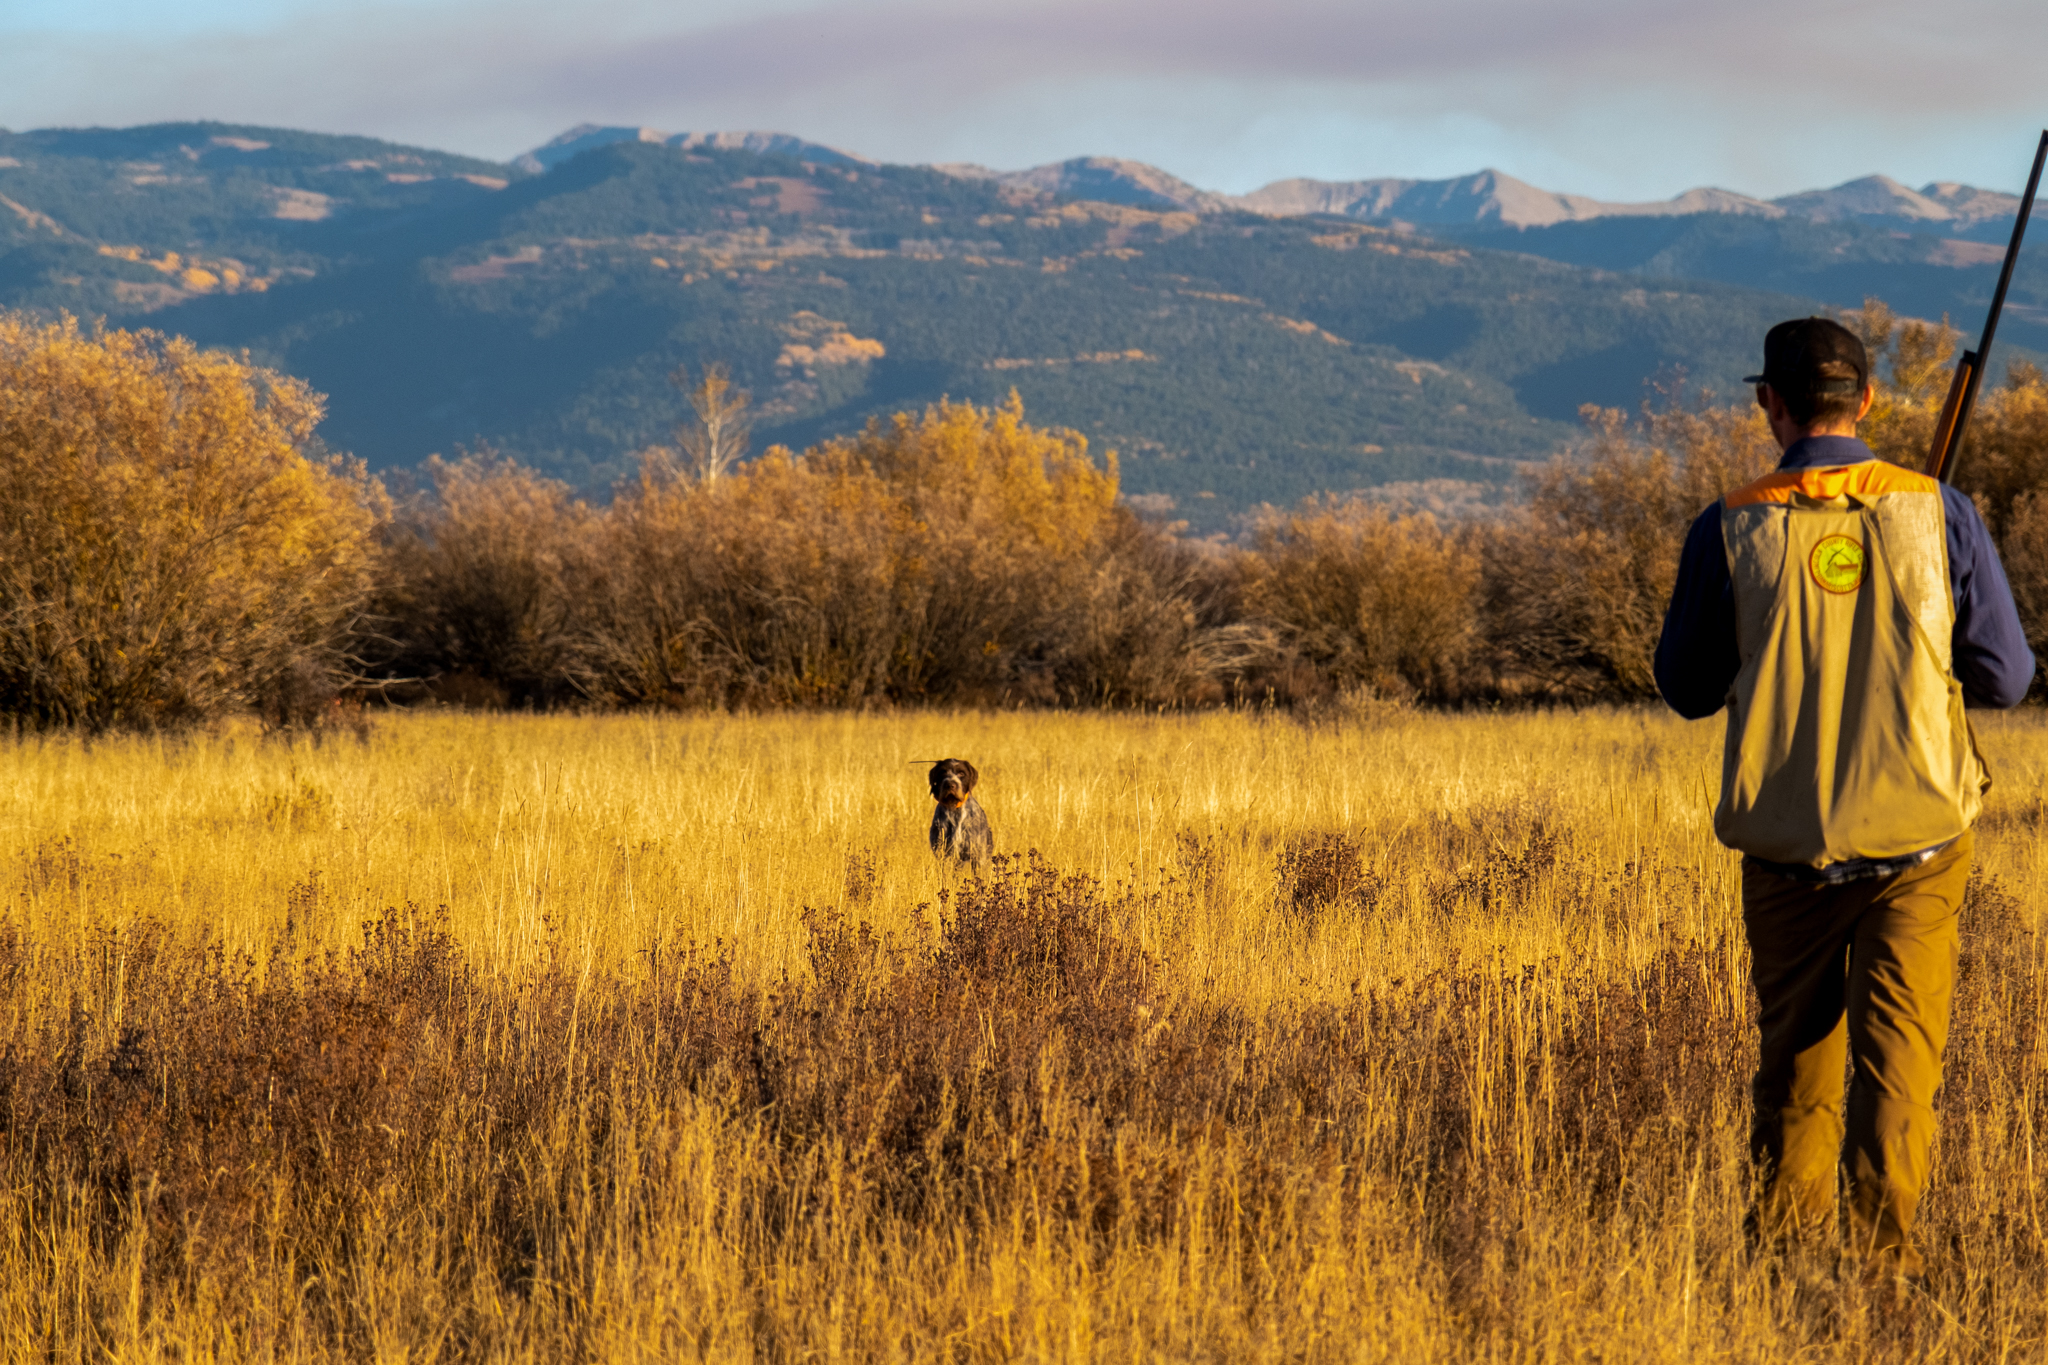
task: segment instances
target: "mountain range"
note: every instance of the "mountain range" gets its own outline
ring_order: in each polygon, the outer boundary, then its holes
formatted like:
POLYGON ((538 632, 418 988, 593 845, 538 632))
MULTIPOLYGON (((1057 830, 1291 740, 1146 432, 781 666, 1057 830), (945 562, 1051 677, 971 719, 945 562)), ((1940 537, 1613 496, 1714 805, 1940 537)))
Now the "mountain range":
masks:
MULTIPOLYGON (((1242 197, 1203 191, 1145 164, 1092 157, 1022 171, 889 165, 784 134, 578 127, 506 165, 367 139, 213 123, 120 129, 0 132, 0 304, 172 329, 303 375, 332 398, 322 437, 387 469, 479 444, 506 451, 599 495, 686 413, 670 373, 723 359, 755 396, 759 439, 800 445, 944 395, 991 402, 1018 391, 1032 419, 1071 426, 1121 453, 1125 487, 1139 505, 1218 529, 1247 506, 1320 492, 1447 479, 1484 492, 1569 441, 1580 402, 1634 405, 1652 381, 1733 392, 1770 320, 1878 294, 1908 314, 1981 317, 2013 197, 1942 183, 1915 192, 1877 177, 1769 202, 1709 189, 1650 205, 1617 205, 1541 190, 1492 171, 1448 181, 1279 182, 1242 197)), ((2024 265, 2005 337, 2037 348, 2048 339, 2048 278, 2024 265)))
MULTIPOLYGON (((1154 209, 1212 213, 1240 210, 1276 217, 1329 214, 1383 226, 1533 228, 1611 218, 1666 218, 1705 214, 1732 214, 1827 223, 1854 223, 1894 231, 2004 244, 2020 197, 1952 182, 1934 182, 1915 190, 1883 175, 1864 176, 1833 187, 1764 200, 1720 188, 1694 188, 1664 201, 1612 202, 1539 188, 1493 169, 1447 179, 1279 180, 1243 196, 1204 190, 1146 163, 1096 155, 1006 173, 972 163, 939 163, 933 168, 949 174, 1063 196, 1154 209)), ((668 134, 647 127, 580 125, 513 161, 514 167, 536 174, 591 148, 624 140, 679 147, 781 153, 824 164, 876 165, 850 152, 778 133, 746 132, 668 134)))

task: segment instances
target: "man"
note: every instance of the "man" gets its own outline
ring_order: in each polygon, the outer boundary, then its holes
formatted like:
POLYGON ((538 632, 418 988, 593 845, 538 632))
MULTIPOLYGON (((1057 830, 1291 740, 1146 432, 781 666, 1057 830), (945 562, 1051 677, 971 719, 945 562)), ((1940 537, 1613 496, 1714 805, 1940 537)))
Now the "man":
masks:
POLYGON ((1707 507, 1689 532, 1654 665, 1660 693, 1687 719, 1729 711, 1716 835, 1741 853, 1744 918, 1760 1007, 1761 1055, 1753 1086, 1752 1150, 1768 1181, 1757 1227, 1768 1238, 1806 1234, 1834 1222, 1839 1162, 1847 1176, 1853 1246, 1913 1278, 1925 1269, 1913 1239, 1915 1211, 1926 1182, 1957 956, 1957 915, 1972 857, 1971 827, 1989 783, 1963 704, 2010 708, 2024 696, 2035 670, 1995 548, 1969 498, 1925 475, 1880 461, 1854 433, 1873 401, 1866 350, 1855 334, 1825 318, 1781 322, 1766 335, 1764 373, 1749 377, 1784 455, 1776 470, 1707 507), (1854 1064, 1843 1125, 1844 1053, 1854 1064))

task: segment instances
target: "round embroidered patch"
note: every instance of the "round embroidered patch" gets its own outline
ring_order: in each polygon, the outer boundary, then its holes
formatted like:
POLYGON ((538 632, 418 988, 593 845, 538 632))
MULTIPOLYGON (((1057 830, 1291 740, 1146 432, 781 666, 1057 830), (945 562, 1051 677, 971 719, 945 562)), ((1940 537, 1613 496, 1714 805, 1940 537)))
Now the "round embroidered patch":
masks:
POLYGON ((1809 568, 1814 579, 1824 590, 1842 595, 1855 591, 1863 582, 1865 567, 1864 545, 1851 537, 1837 534, 1825 537, 1816 544, 1809 558, 1809 568))

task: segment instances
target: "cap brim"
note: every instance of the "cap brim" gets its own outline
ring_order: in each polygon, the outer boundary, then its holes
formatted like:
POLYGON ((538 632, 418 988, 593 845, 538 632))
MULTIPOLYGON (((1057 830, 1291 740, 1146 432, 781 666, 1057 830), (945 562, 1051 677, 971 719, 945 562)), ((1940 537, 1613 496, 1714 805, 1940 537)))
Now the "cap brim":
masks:
POLYGON ((1766 376, 1761 374, 1757 374, 1745 377, 1740 381, 1747 385, 1761 384, 1767 382, 1766 376))

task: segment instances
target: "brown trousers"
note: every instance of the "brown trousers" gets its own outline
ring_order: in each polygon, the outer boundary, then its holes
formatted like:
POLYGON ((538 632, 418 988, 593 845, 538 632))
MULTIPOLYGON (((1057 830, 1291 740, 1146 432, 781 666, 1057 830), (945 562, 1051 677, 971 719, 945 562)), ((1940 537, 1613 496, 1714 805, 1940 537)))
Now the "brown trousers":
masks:
POLYGON ((1967 832, 1927 862, 1895 876, 1821 887, 1766 872, 1745 861, 1742 876, 1744 916, 1760 1010, 1760 1061, 1753 1088, 1752 1151, 1769 1180, 1760 1220, 1770 1236, 1813 1232, 1834 1223, 1840 1165, 1847 1168, 1852 1242, 1861 1253, 1896 1255, 1900 1271, 1917 1275, 1923 1268, 1913 1237, 1916 1208, 1926 1185, 1936 1121, 1933 1105, 1949 1023, 1958 948, 1957 917, 1972 859, 1973 837, 1967 832), (1842 1110, 1846 1063, 1853 1063, 1845 1129, 1842 1110))

